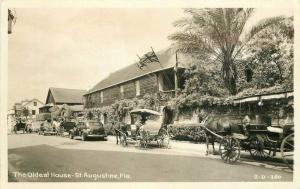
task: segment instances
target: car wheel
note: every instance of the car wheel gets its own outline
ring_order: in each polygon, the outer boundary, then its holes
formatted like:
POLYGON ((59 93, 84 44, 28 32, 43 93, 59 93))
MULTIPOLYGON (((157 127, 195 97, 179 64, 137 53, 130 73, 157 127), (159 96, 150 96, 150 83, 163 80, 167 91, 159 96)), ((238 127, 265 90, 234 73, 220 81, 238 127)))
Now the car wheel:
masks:
POLYGON ((85 141, 87 140, 87 138, 86 134, 83 133, 82 136, 82 140, 85 141))

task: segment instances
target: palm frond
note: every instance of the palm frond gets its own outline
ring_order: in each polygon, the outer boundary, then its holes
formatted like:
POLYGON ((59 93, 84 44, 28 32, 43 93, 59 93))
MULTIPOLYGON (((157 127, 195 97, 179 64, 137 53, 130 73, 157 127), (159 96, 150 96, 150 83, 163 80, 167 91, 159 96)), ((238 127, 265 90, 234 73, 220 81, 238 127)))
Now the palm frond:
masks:
POLYGON ((173 21, 173 26, 176 27, 185 27, 191 25, 193 21, 191 21, 193 20, 187 17, 183 17, 185 18, 182 18, 178 20, 177 19, 174 23, 173 21))
POLYGON ((278 27, 280 31, 282 34, 290 39, 293 39, 294 35, 293 17, 287 17, 286 19, 281 22, 280 23, 278 27))
POLYGON ((279 23, 285 19, 285 17, 283 16, 278 16, 276 17, 266 18, 262 20, 257 24, 250 29, 250 30, 245 36, 244 42, 247 42, 251 40, 256 34, 269 27, 277 24, 281 24, 279 23))
POLYGON ((179 51, 186 53, 199 53, 199 52, 203 53, 207 53, 212 55, 218 57, 218 53, 219 54, 215 48, 215 44, 211 43, 213 42, 207 38, 207 36, 200 34, 202 33, 182 32, 177 32, 167 37, 171 40, 176 41, 173 45, 173 49, 174 48, 179 51))

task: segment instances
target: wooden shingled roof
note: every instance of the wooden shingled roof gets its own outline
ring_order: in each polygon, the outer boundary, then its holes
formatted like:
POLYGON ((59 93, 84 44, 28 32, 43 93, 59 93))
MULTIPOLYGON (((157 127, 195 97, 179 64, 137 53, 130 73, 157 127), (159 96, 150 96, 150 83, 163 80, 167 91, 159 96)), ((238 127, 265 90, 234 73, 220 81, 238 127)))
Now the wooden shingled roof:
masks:
MULTIPOLYGON (((107 88, 141 77, 146 75, 152 72, 153 73, 175 67, 176 60, 176 56, 175 53, 169 50, 160 50, 162 51, 155 52, 160 62, 161 63, 155 62, 153 62, 149 64, 141 69, 138 68, 137 63, 134 63, 112 73, 107 77, 96 84, 93 88, 89 90, 86 94, 90 94, 103 89, 107 88)), ((181 54, 178 54, 178 63, 179 61, 178 67, 184 67, 184 63, 186 62, 187 57, 185 57, 181 54)))
POLYGON ((51 88, 53 87, 49 88, 49 89, 46 101, 46 105, 47 104, 49 103, 49 99, 50 93, 51 93, 54 99, 55 103, 75 104, 83 104, 83 96, 86 92, 86 90, 75 89, 57 88, 51 88))

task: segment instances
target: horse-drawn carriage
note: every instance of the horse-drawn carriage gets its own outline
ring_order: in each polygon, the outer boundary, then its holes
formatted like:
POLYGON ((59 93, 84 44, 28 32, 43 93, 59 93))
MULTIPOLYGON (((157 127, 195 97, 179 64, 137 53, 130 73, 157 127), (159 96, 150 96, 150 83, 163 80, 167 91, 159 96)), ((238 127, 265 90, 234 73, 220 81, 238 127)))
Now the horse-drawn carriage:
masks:
POLYGON ((276 152, 281 152, 281 156, 284 162, 292 169, 293 164, 294 138, 293 127, 287 126, 280 128, 273 129, 272 126, 267 126, 263 124, 250 124, 246 125, 238 124, 230 127, 225 131, 216 133, 210 130, 206 127, 203 128, 207 131, 219 139, 219 152, 221 157, 225 162, 230 163, 234 163, 240 158, 240 154, 241 150, 249 151, 251 156, 255 159, 261 160, 276 155, 276 152), (240 128, 240 131, 238 133, 236 128, 240 128), (285 127, 290 127, 290 129, 285 129, 285 127))
POLYGON ((17 131, 22 131, 23 135, 27 130, 27 128, 26 123, 20 120, 21 121, 17 121, 17 122, 14 126, 14 133, 16 134, 19 132, 17 131))
POLYGON ((167 127, 163 121, 163 115, 160 113, 152 110, 146 109, 135 109, 129 112, 132 119, 132 124, 128 125, 122 124, 117 128, 115 128, 116 134, 120 139, 120 145, 127 146, 129 141, 135 141, 139 147, 146 148, 153 141, 157 143, 161 147, 169 147, 169 135, 167 127))
MULTIPOLYGON (((232 118, 223 119, 222 116, 210 115, 203 120, 201 126, 205 130, 207 134, 215 138, 219 141, 219 154, 224 161, 228 163, 234 163, 239 159, 241 150, 249 151, 251 156, 255 159, 263 160, 276 155, 279 151, 283 160, 292 170, 293 168, 294 142, 294 125, 292 119, 288 116, 284 119, 290 121, 285 123, 283 121, 279 121, 279 116, 275 118, 278 124, 266 123, 269 121, 262 121, 257 118, 264 117, 262 112, 256 114, 254 120, 250 121, 248 116, 244 116, 244 120, 241 116, 236 120, 240 121, 232 121, 232 118), (218 125, 220 129, 215 129, 218 125), (215 127, 211 127, 211 125, 216 125, 215 127)), ((284 100, 285 106, 292 110, 292 105, 285 102, 284 100)))

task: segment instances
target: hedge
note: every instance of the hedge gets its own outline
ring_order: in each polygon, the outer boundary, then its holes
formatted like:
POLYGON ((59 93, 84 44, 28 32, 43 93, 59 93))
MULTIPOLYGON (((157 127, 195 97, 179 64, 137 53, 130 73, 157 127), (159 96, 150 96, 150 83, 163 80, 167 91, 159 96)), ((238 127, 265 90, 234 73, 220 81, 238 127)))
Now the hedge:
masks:
POLYGON ((169 130, 169 134, 170 134, 172 139, 175 140, 184 141, 203 142, 207 141, 206 140, 205 135, 205 131, 201 127, 197 125, 180 124, 172 125, 172 124, 168 126, 169 130))

